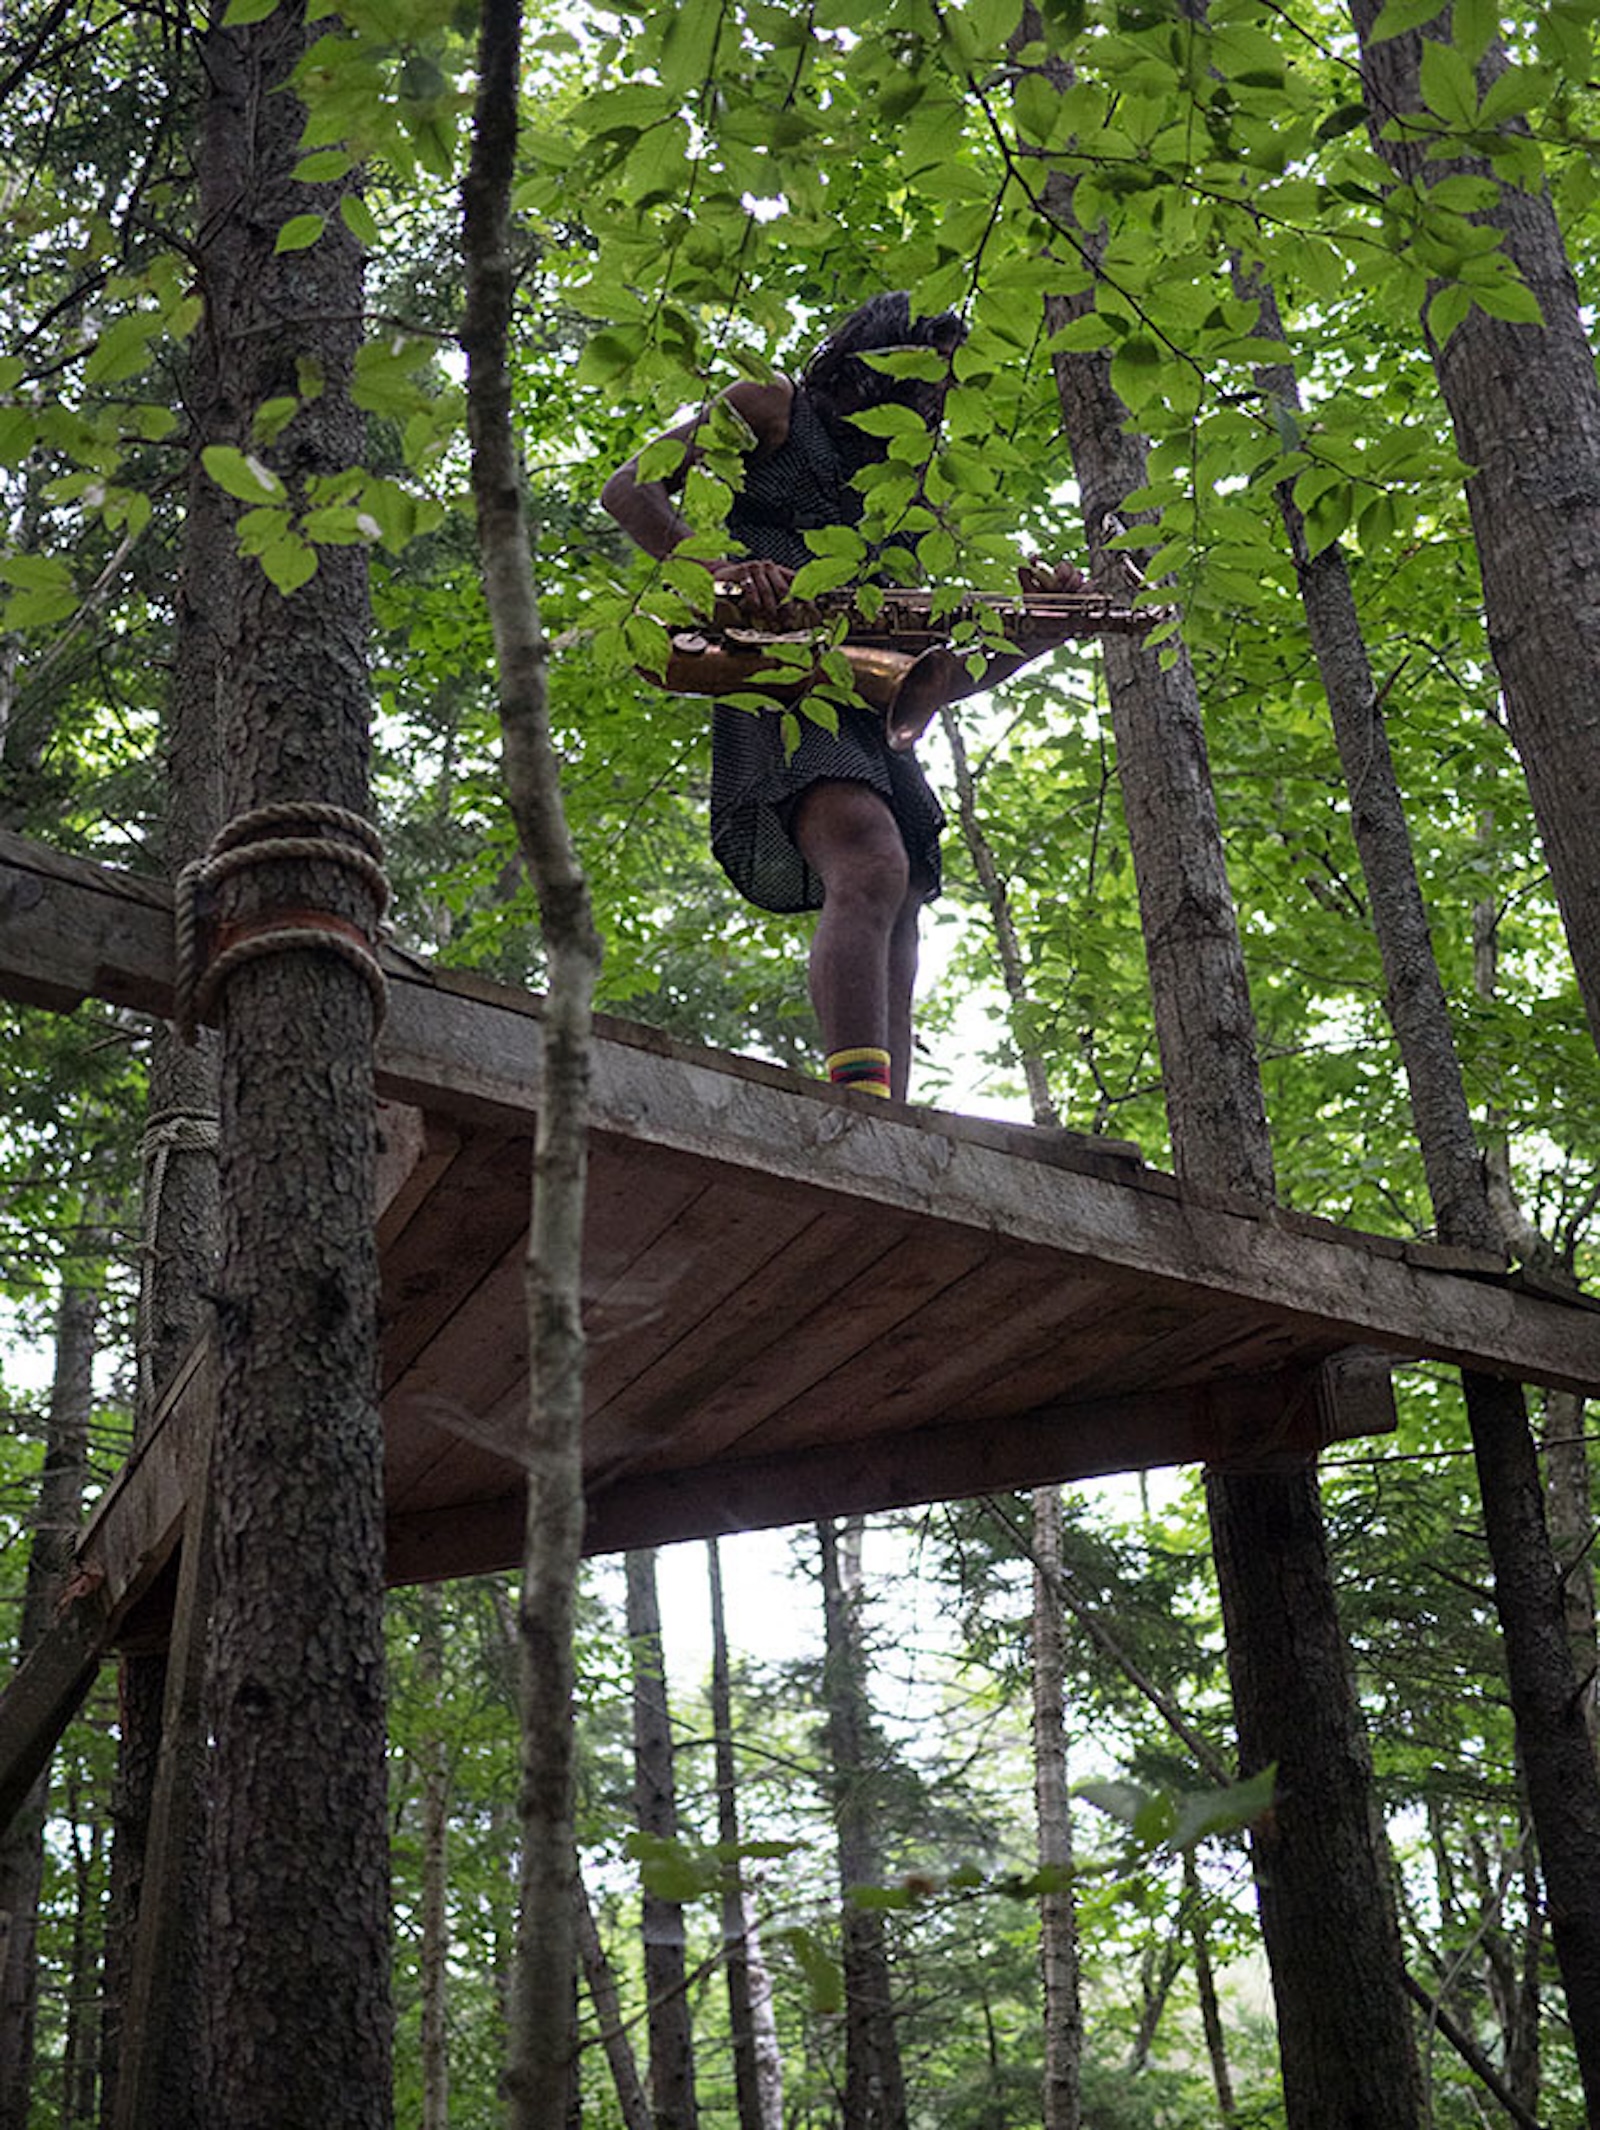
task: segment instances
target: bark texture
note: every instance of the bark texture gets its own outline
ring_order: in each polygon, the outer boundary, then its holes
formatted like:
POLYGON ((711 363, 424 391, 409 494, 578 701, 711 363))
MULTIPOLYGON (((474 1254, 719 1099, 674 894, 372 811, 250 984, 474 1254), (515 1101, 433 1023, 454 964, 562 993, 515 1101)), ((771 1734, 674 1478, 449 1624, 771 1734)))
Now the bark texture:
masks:
POLYGON ((601 2042, 613 2079, 624 2130, 655 2130, 650 2105, 623 2019, 617 1980, 604 1949, 581 1875, 574 1879, 576 1930, 581 1965, 599 2027, 601 2042))
POLYGON ((543 1098, 537 1123, 527 1279, 530 1363, 526 1543, 519 1606, 521 1733, 521 1863, 506 2086, 512 2130, 539 2130, 562 2117, 552 2096, 574 2093, 573 1616, 583 1528, 581 1449, 585 1352, 581 1313, 581 1273, 592 997, 601 955, 586 884, 568 833, 547 704, 547 650, 540 623, 513 423, 507 351, 514 281, 510 249, 510 202, 515 166, 522 15, 517 0, 486 0, 481 16, 473 150, 462 199, 467 294, 462 339, 467 356, 473 493, 485 590, 495 643, 506 790, 520 845, 538 896, 548 976, 542 1023, 543 1098))
MULTIPOLYGON (((1277 2010, 1287 2121, 1293 2130, 1398 2130, 1421 2119, 1421 2084, 1407 2005, 1387 1851, 1372 1799, 1370 1761, 1336 1611, 1314 1467, 1207 1475, 1207 1500, 1224 1611, 1243 1774, 1277 1763, 1281 1799, 1257 1840, 1258 1897, 1277 2010)), ((1272 1199, 1275 1184, 1244 964, 1224 863, 1194 674, 1182 655, 1163 673, 1158 656, 1129 639, 1107 641, 1106 663, 1130 845, 1138 885, 1175 1166, 1191 1187, 1272 1199)), ((1123 566, 1105 543, 1122 525, 1123 498, 1145 484, 1145 450, 1113 388, 1104 354, 1058 355, 1058 392, 1081 495, 1093 569, 1106 582, 1123 566)), ((1059 223, 1072 223, 1071 184, 1052 177, 1045 198, 1059 223)), ((1047 323, 1064 326, 1083 299, 1049 300, 1047 323)))
MULTIPOLYGON (((626 1613, 632 1671, 632 1716, 636 1824, 644 1835, 673 1842, 678 1835, 674 1756, 653 1548, 626 1555, 626 1613)), ((641 1927, 649 2041, 650 2089, 656 2130, 693 2130, 696 2123, 693 2041, 686 1982, 684 1907, 652 1892, 647 1881, 641 1900, 641 1927)))
MULTIPOLYGON (((390 2118, 390 2028, 384 1683, 382 1435, 377 1406, 372 1051, 376 1007, 365 979, 342 958, 302 949, 248 962, 221 991, 223 1244, 218 1300, 221 1389, 214 1467, 217 1578, 209 1682, 214 1807, 209 1828, 208 2093, 211 2118, 242 2130, 338 2121, 344 2130, 385 2130, 390 2118)), ((207 253, 203 289, 220 384, 244 423, 265 399, 297 394, 309 362, 322 389, 288 424, 270 455, 292 498, 310 476, 359 462, 365 434, 349 390, 362 313, 361 252, 338 215, 336 191, 293 182, 303 113, 284 83, 308 41, 302 10, 289 5, 261 24, 208 39, 212 83, 246 138, 243 180, 207 253), (324 236, 308 251, 276 255, 277 229, 311 205, 330 209, 324 236)), ((320 802, 367 812, 367 573, 361 549, 323 549, 315 577, 286 599, 254 568, 238 575, 238 636, 225 663, 226 808, 231 817, 276 802, 320 802)), ((320 910, 369 935, 377 921, 371 888, 342 863, 286 858, 252 866, 224 886, 223 922, 259 922, 278 909, 320 910)))
POLYGON ((712 1630, 712 1669, 711 1692, 718 1841, 727 1855, 720 1904, 739 2130, 782 2130, 781 2068, 774 2049, 769 2063, 757 2026, 747 1902, 737 1853, 740 1835, 736 1765, 733 1741, 731 1671, 719 1545, 715 1537, 706 1541, 712 1630))
MULTIPOLYGON (((87 1467, 93 1367, 98 1341, 99 1292, 93 1285, 64 1284, 57 1307, 54 1366, 47 1421, 46 1450, 35 1505, 16 1650, 19 1662, 35 1647, 47 1629, 68 1574, 80 1521, 87 1467)), ((42 1883, 49 1775, 42 1776, 0 1841, 0 2130, 28 2130, 38 1992, 37 1913, 42 1883)))
POLYGON ((1073 1850, 1065 1720, 1066 1649, 1059 1590, 1062 1558, 1062 1509, 1060 1489, 1039 1489, 1033 1497, 1033 1737, 1039 1862, 1046 1881, 1040 1902, 1040 1953, 1044 2023, 1042 2130, 1077 2130, 1081 2120, 1082 2015, 1080 2001, 1075 1903, 1072 1888, 1073 1850))
MULTIPOLYGON (((1421 31, 1372 43, 1379 0, 1351 0, 1351 16, 1362 43, 1362 75, 1375 147, 1398 177, 1432 182, 1456 168, 1495 182, 1499 201, 1476 219, 1502 231, 1505 250, 1540 303, 1543 325, 1511 323, 1474 308, 1432 357, 1461 455, 1470 472, 1466 489, 1481 570, 1490 644, 1514 741, 1520 754, 1592 1033, 1600 1043, 1600 385, 1559 223, 1547 193, 1500 184, 1482 158, 1426 163, 1434 135, 1394 124, 1420 109, 1421 31)), ((1504 56, 1492 51, 1479 73, 1485 81, 1504 66, 1504 56)), ((1448 13, 1431 30, 1449 35, 1448 13)))
POLYGON ((842 2117, 843 2130, 908 2130, 908 2115, 884 1922, 881 1911, 860 1906, 850 1898, 854 1888, 876 1886, 883 1878, 871 1767, 873 1747, 865 1643, 861 1616, 860 1519, 818 1525, 825 1623, 824 1707, 842 1906, 843 1965, 846 2000, 846 2075, 842 2117))

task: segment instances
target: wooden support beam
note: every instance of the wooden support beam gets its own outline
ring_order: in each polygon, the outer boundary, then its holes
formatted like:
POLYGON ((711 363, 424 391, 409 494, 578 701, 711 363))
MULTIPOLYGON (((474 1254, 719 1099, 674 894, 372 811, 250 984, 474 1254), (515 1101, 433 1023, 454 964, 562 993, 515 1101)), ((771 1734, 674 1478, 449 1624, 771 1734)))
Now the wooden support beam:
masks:
POLYGON ((175 2031, 175 1990, 180 1987, 184 1963, 178 1958, 192 1892, 193 1830, 204 1755, 202 1708, 206 1643, 211 1604, 210 1448, 215 1413, 202 1412, 188 1439, 182 1545, 167 1660, 160 1743, 145 1844, 145 1859, 122 2024, 111 2130, 162 2130, 168 2056, 175 2031))
POLYGON ((68 1586, 49 1629, 14 1674, 0 1698, 0 1833, 7 1829, 48 1767, 58 1742, 92 1686, 109 1638, 109 1604, 103 1583, 92 1576, 80 1575, 68 1586))
MULTIPOLYGON (((590 1498, 584 1551, 594 1554, 923 1504, 1176 1462, 1204 1462, 1253 1467, 1280 1460, 1301 1461, 1345 1436, 1393 1430, 1395 1414, 1386 1358, 1358 1350, 1311 1368, 1296 1368, 1171 1391, 1109 1398, 984 1425, 979 1443, 967 1426, 935 1428, 772 1458, 723 1462, 709 1469, 651 1473, 614 1480, 590 1498)), ((515 1566, 522 1553, 523 1497, 520 1491, 444 1510, 389 1518, 388 1573, 391 1583, 409 1583, 515 1566)))

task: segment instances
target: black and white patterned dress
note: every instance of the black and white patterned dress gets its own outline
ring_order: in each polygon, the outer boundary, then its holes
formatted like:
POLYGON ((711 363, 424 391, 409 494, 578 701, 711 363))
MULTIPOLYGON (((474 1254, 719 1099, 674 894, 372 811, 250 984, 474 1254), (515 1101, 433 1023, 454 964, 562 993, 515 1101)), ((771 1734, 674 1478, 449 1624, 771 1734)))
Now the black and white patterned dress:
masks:
MULTIPOLYGON (((891 752, 884 742, 882 715, 865 709, 841 710, 837 737, 803 717, 799 746, 786 757, 780 717, 717 703, 713 707, 712 849, 739 892, 758 907, 782 913, 821 908, 822 882, 806 863, 788 830, 795 803, 813 784, 834 779, 867 783, 889 804, 907 849, 913 879, 931 898, 940 888, 939 838, 945 818, 913 754, 891 752)), ((826 426, 802 385, 795 387, 787 438, 775 451, 747 462, 743 486, 728 515, 728 531, 746 553, 798 570, 811 558, 805 531, 856 523, 864 501, 849 479, 873 448, 864 437, 859 457, 826 426)))

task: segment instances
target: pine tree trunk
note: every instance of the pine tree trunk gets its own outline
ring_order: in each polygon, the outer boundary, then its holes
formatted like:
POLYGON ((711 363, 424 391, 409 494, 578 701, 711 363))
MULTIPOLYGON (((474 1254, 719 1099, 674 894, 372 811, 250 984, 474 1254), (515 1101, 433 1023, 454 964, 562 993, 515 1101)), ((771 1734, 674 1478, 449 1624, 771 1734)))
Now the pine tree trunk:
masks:
MULTIPOLYGON (((96 1288, 69 1284, 62 1287, 57 1309, 54 1368, 46 1432, 46 1452, 37 1493, 17 1641, 18 1661, 32 1651, 48 1627, 70 1566, 85 1488, 100 1298, 96 1288)), ((38 1989, 37 1913, 43 1877, 44 1833, 50 1784, 48 1774, 42 1777, 0 1841, 0 2130, 28 2130, 38 1989)))
MULTIPOLYGON (((625 1559, 627 1624, 631 1665, 636 1824, 643 1834, 661 1840, 676 1841, 678 1830, 673 1748, 653 1549, 630 1552, 625 1559)), ((657 2130, 693 2130, 696 2122, 693 2045, 686 1981, 684 1907, 652 1893, 647 1880, 640 1909, 650 2051, 650 2091, 657 2130)))
POLYGON ((581 1874, 574 1879, 577 1942, 582 1968, 599 2028, 601 2041, 613 2079, 625 2130, 654 2130, 653 2116, 621 2012, 620 1996, 612 1967, 603 1946, 581 1874))
MULTIPOLYGON (((1481 157, 1428 162, 1433 132, 1394 133, 1394 119, 1420 110, 1421 32, 1371 41, 1381 0, 1351 0, 1351 16, 1362 42, 1362 73, 1374 147, 1400 179, 1434 182, 1456 169, 1495 183, 1498 202, 1474 219, 1503 232, 1504 248, 1539 301, 1544 325, 1510 323, 1474 307, 1442 345, 1430 339, 1435 369, 1455 429, 1481 572, 1490 644, 1515 745, 1521 758, 1591 1029, 1600 1043, 1600 497, 1600 385, 1561 231, 1548 193, 1500 183, 1481 157)), ((1505 56, 1497 47, 1478 69, 1483 84, 1504 69, 1505 56)), ((1445 13, 1432 29, 1447 38, 1451 19, 1445 13)))
POLYGON ((870 1760, 872 1731, 861 1608, 860 1549, 864 1523, 859 1518, 818 1525, 825 1628, 823 1699, 837 1844, 846 2007, 846 2073, 842 2119, 843 2130, 908 2130, 908 2115, 895 2014, 892 1979, 882 1912, 853 1902, 852 1889, 879 1885, 882 1870, 870 1760))
POLYGON ((1033 1496, 1033 1749, 1039 1864, 1046 1883, 1040 1899, 1040 1954, 1044 2020, 1043 2130, 1077 2130, 1081 2119, 1081 2070, 1083 2026, 1079 1994, 1077 1927, 1072 1883, 1073 1853, 1064 1705, 1066 1656, 1059 1588, 1062 1556, 1062 1507, 1060 1489, 1044 1488, 1033 1496))
MULTIPOLYGON (((216 1589, 209 1676, 213 1793, 208 1846, 208 2088, 212 2119, 240 2130, 337 2121, 343 2130, 385 2130, 391 2116, 383 1610, 383 1442, 377 1404, 372 990, 358 967, 333 953, 298 948, 243 962, 222 985, 222 1253, 218 1298, 221 1387, 215 1451, 216 1589)), ((312 35, 297 4, 255 26, 212 34, 213 79, 242 85, 251 156, 247 180, 208 259, 205 330, 216 337, 221 382, 246 420, 267 399, 293 393, 312 364, 321 388, 263 453, 299 502, 307 479, 361 462, 365 432, 349 391, 363 308, 361 251, 339 216, 337 192, 294 181, 303 113, 284 83, 312 35), (275 253, 279 227, 314 205, 330 209, 322 238, 306 252, 275 253)), ((281 801, 367 813, 367 571, 361 548, 323 548, 314 577, 286 598, 255 567, 239 572, 239 636, 225 671, 227 808, 232 817, 281 801)), ((272 857, 232 876, 219 891, 224 925, 270 927, 280 912, 322 911, 368 938, 378 921, 372 887, 335 852, 327 859, 272 857)))
POLYGON ((730 1663, 718 1541, 713 1537, 706 1542, 712 1630, 711 1712, 713 1729, 718 1842, 727 1857, 720 1901, 739 2130, 782 2130, 781 2065, 777 2079, 764 2074, 756 2029, 751 1970, 751 1945, 742 1870, 737 1859, 739 1824, 736 1765, 734 1754, 730 1663))
POLYGON ((514 278, 510 239, 521 60, 521 11, 517 0, 486 0, 481 13, 472 157, 463 191, 464 320, 472 486, 485 593, 494 636, 506 795, 538 899, 548 978, 541 1024, 542 1069, 526 1279, 530 1365, 527 1510, 519 1608, 521 1769, 521 1857, 506 2087, 512 2130, 545 2130, 563 2090, 576 2100, 575 2041, 573 1642, 583 1523, 582 1450, 585 1356, 581 1293, 592 999, 601 955, 586 883, 568 831, 548 710, 546 645, 541 628, 513 423, 508 349, 514 278))
MULTIPOLYGON (((1258 1898, 1276 2002, 1289 2130, 1402 2130, 1421 2119, 1421 2093, 1385 1844, 1373 1797, 1370 1760, 1336 1611, 1314 1466, 1207 1476, 1206 1485, 1244 1775, 1278 1764, 1278 1804, 1256 1837, 1258 1898), (1317 1680, 1319 1705, 1307 1712, 1307 1679, 1317 1680)), ((1130 639, 1110 639, 1104 651, 1131 850, 1138 885, 1175 1166, 1188 1186, 1272 1199, 1274 1179, 1242 952, 1225 872, 1194 674, 1182 655, 1163 673, 1158 656, 1130 639)), ((1057 381, 1093 562, 1104 582, 1122 566, 1105 544, 1120 526, 1125 497, 1146 484, 1145 451, 1111 385, 1108 357, 1058 354, 1057 381)), ((1071 184, 1052 177, 1046 197, 1058 218, 1071 219, 1071 184)), ((1059 298, 1046 305, 1051 328, 1068 323, 1075 305, 1059 298)))
POLYGON ((449 1966, 448 1862, 450 1768, 443 1685, 443 1596, 438 1585, 429 1585, 419 1593, 420 1622, 417 1643, 417 1677, 427 1710, 418 1750, 422 1770, 420 1944, 422 2130, 449 2130, 448 1980, 449 1966))
POLYGON ((1227 2057, 1225 2034, 1207 1934, 1204 1894, 1193 1849, 1184 1851, 1184 1900, 1187 1911, 1199 2005, 1219 2117, 1225 2125, 1233 2121, 1238 2109, 1227 2057))
POLYGON ((1597 1635, 1592 1549, 1595 1532, 1592 1480, 1584 1427, 1584 1402, 1574 1394, 1548 1392, 1544 1396, 1541 1432, 1550 1536, 1559 1564, 1568 1638, 1591 1745, 1600 1745, 1600 1644, 1597 1635))

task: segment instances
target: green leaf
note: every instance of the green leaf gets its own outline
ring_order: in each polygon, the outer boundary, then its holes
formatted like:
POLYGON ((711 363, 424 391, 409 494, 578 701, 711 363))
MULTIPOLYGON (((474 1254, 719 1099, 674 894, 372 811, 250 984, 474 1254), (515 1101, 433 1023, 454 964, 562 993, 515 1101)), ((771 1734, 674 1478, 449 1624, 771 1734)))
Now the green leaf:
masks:
POLYGON ((1490 316, 1513 323, 1542 326, 1544 322, 1542 310, 1535 293, 1523 282, 1506 274, 1484 284, 1472 282, 1471 291, 1474 304, 1490 316))
POLYGON ((347 149, 335 147, 317 150, 301 159, 292 172, 293 179, 306 184, 318 184, 334 182, 343 177, 354 165, 356 159, 347 149))
POLYGON ((293 418, 300 405, 299 399, 290 394, 263 401, 257 408, 252 421, 252 440, 259 445, 270 446, 293 418))
POLYGON ((261 461, 232 446, 207 446, 202 453, 202 462, 211 479, 227 493, 239 500, 259 504, 264 498, 282 501, 286 494, 283 482, 261 461))
POLYGON ((247 26, 264 20, 276 12, 280 0, 231 0, 222 18, 222 26, 226 28, 247 26))
POLYGON ((1451 15, 1452 41, 1471 66, 1476 66, 1498 34, 1500 26, 1498 0, 1453 0, 1451 15))
POLYGON ((326 218, 320 214, 307 213, 291 217, 283 225, 278 232, 274 247, 275 254, 284 254, 308 249, 316 243, 323 234, 326 218))
POLYGON ((1437 346, 1443 348, 1472 309, 1472 295, 1461 283, 1451 283, 1439 289, 1429 301, 1426 323, 1428 332, 1437 346))
POLYGON ((838 2013, 844 2005, 843 1977, 841 1967, 816 1934, 799 1926, 793 1926, 775 1933, 776 1940, 787 1947, 800 1969, 806 1987, 810 2009, 816 2014, 826 2016, 838 2013))
POLYGON ((283 539, 266 549, 259 558, 262 568, 277 591, 287 598, 315 575, 318 564, 316 551, 296 534, 290 532, 283 539))
POLYGON ((576 371, 576 380, 580 385, 605 386, 616 382, 629 374, 637 364, 643 346, 644 336, 641 328, 604 328, 591 336, 579 360, 576 371))
POLYGON ((374 249, 380 242, 379 227, 366 201, 359 193, 347 192, 340 198, 339 211, 342 222, 366 250, 374 249))
POLYGON ((1050 337, 1049 345, 1050 351, 1068 353, 1095 350, 1108 346, 1120 337, 1117 325, 1105 316, 1096 312, 1091 312, 1060 329, 1050 337))
POLYGON ((1426 105, 1450 126, 1462 129, 1470 128, 1478 116, 1478 100, 1473 67, 1457 46, 1430 39, 1423 41, 1420 68, 1421 91, 1426 105))
POLYGON ((14 467, 22 463, 33 449, 37 434, 36 420, 32 410, 21 407, 0 407, 0 466, 14 467))
POLYGON ((1369 34, 1369 41, 1375 43, 1384 42, 1434 21, 1443 13, 1448 0, 1388 0, 1369 34))
POLYGON ((85 380, 94 383, 112 383, 133 375, 145 367, 149 358, 149 342, 161 329, 162 321, 157 313, 126 313, 112 322, 101 334, 85 365, 85 380))

